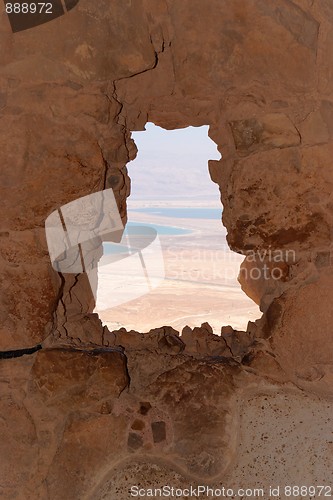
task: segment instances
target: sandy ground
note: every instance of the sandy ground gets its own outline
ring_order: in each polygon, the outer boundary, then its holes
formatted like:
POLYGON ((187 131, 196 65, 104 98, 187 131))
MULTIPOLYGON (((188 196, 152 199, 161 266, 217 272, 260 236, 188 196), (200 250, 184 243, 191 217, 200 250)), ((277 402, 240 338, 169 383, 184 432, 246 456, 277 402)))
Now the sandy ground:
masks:
POLYGON ((118 262, 99 266, 98 281, 99 279, 96 310, 104 323, 111 329, 123 327, 144 332, 159 326, 169 325, 180 331, 186 324, 193 327, 209 321, 215 333, 220 333, 221 325, 230 325, 238 329, 245 329, 249 320, 253 321, 261 316, 259 309, 242 291, 237 280, 238 270, 243 257, 230 251, 226 244, 226 231, 219 220, 193 219, 177 219, 135 212, 131 212, 130 222, 148 222, 163 225, 169 225, 194 230, 191 234, 173 236, 165 235, 159 237, 160 246, 155 242, 155 248, 142 252, 147 270, 143 270, 138 254, 118 262), (161 276, 164 262, 165 278, 161 276))

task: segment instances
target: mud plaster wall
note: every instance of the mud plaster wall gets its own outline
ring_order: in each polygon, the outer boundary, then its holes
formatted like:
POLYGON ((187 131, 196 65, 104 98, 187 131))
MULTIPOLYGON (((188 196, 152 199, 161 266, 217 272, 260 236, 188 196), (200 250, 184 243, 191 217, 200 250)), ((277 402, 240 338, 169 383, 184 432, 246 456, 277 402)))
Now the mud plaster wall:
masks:
POLYGON ((128 498, 126 478, 177 481, 199 480, 249 484, 255 470, 262 485, 285 480, 285 470, 292 470, 296 459, 291 450, 281 448, 281 436, 293 432, 291 440, 300 447, 297 431, 309 441, 307 465, 299 469, 307 481, 332 482, 332 440, 329 427, 333 380, 331 232, 332 222, 332 154, 333 112, 332 79, 333 8, 328 0, 253 0, 81 1, 74 11, 46 25, 13 35, 4 12, 1 16, 0 92, 1 162, 1 275, 0 344, 2 352, 0 363, 2 433, 0 494, 5 498, 108 498, 109 480, 117 470, 118 498, 128 498), (143 129, 147 120, 168 129, 207 124, 223 158, 209 163, 211 179, 219 184, 229 245, 234 251, 294 250, 297 258, 283 263, 283 279, 260 283, 242 282, 243 289, 260 304, 264 318, 241 333, 224 328, 222 337, 213 336, 208 324, 180 337, 174 330, 160 327, 146 335, 135 332, 108 332, 92 312, 94 304, 85 275, 59 275, 51 269, 44 234, 44 221, 51 212, 67 202, 108 187, 113 187, 124 223, 130 186, 126 165, 137 153, 129 132, 143 129), (44 349, 13 359, 38 343, 44 349), (277 471, 263 463, 269 451, 277 471), (301 427, 297 423, 298 414, 307 424, 301 427), (254 443, 248 455, 244 449, 254 443))

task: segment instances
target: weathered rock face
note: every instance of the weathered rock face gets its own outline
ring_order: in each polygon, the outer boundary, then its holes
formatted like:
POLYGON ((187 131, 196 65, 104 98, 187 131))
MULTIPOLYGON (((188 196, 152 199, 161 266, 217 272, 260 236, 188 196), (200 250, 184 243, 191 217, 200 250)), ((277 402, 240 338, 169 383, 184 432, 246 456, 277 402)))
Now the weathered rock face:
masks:
POLYGON ((332 451, 325 411, 331 411, 333 362, 331 298, 331 244, 333 211, 333 96, 332 79, 333 9, 330 0, 145 0, 113 2, 81 0, 71 12, 45 25, 13 34, 5 13, 1 13, 0 96, 0 205, 2 213, 0 235, 1 276, 0 351, 14 351, 42 344, 40 352, 11 359, 27 351, 0 354, 0 368, 3 393, 1 404, 4 430, 0 453, 2 468, 0 496, 23 498, 128 498, 124 472, 145 482, 148 476, 185 484, 187 479, 249 484, 253 474, 244 450, 253 458, 252 442, 265 433, 270 444, 262 447, 257 470, 266 485, 285 480, 288 471, 290 482, 329 484, 332 480, 332 451), (243 333, 224 328, 221 337, 214 336, 207 324, 181 335, 169 328, 159 328, 147 334, 132 332, 108 332, 93 313, 94 303, 86 275, 60 275, 51 268, 43 224, 52 211, 77 198, 107 188, 113 188, 122 218, 126 223, 126 198, 131 191, 126 165, 137 153, 129 132, 143 129, 148 120, 168 129, 209 124, 211 136, 224 158, 209 162, 210 176, 219 185, 230 247, 248 257, 242 268, 250 272, 241 278, 243 288, 260 304, 264 317, 243 333), (323 457, 313 467, 303 464, 304 478, 294 474, 295 455, 289 446, 278 464, 263 460, 279 446, 279 435, 289 435, 296 450, 301 444, 293 430, 297 418, 322 431, 309 437, 311 446, 303 452, 323 457), (268 265, 269 279, 256 279, 250 271, 268 265), (282 256, 277 266, 270 259, 269 249, 282 256), (247 417, 248 410, 259 427, 255 428, 247 417), (282 407, 283 419, 273 412, 282 407), (266 394, 265 404, 256 393, 266 394), (123 478, 113 480, 118 469, 123 478), (283 272, 277 276, 272 270, 277 267, 283 272), (308 392, 302 396, 296 386, 308 392), (261 407, 266 420, 259 417, 261 407))

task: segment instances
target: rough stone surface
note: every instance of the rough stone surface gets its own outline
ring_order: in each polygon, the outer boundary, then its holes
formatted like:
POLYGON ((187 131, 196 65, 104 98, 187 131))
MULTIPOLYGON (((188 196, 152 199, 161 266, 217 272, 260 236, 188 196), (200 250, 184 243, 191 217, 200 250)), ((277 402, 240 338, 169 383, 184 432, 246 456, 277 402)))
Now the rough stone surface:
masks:
MULTIPOLYGON (((332 461, 332 446, 330 424, 332 404, 324 403, 296 391, 281 391, 266 386, 266 392, 258 396, 248 395, 240 410, 239 445, 242 451, 237 466, 224 476, 222 486, 220 481, 209 482, 209 487, 217 491, 222 487, 233 488, 235 492, 240 488, 263 489, 263 498, 269 498, 269 487, 273 484, 280 485, 281 494, 278 498, 288 498, 283 493, 283 487, 296 481, 302 482, 305 474, 309 483, 327 482, 327 469, 332 461), (274 455, 271 453, 272 447, 277 434, 279 438, 279 444, 274 455), (316 431, 319 426, 321 430, 319 439, 316 431), (302 433, 307 434, 307 440, 302 439, 302 433)), ((175 488, 186 489, 191 485, 195 488, 204 483, 193 480, 189 483, 188 478, 168 464, 138 460, 123 464, 112 470, 104 479, 99 487, 88 498, 105 500, 112 498, 128 500, 131 487, 147 488, 161 488, 166 484, 175 488)), ((193 495, 188 496, 182 495, 181 499, 194 499, 198 497, 193 495)), ((216 493, 215 499, 223 495, 216 493)))
MULTIPOLYGON (((333 59, 333 9, 331 0, 147 0, 127 1, 81 0, 71 12, 39 27, 13 34, 4 10, 0 15, 0 208, 1 212, 0 243, 0 372, 1 394, 0 497, 7 499, 81 499, 126 498, 132 481, 145 486, 163 482, 181 485, 203 481, 250 487, 288 481, 295 483, 332 483, 332 433, 333 364, 331 296, 333 282, 331 253, 333 210, 333 59), (130 131, 143 130, 148 120, 167 129, 206 124, 223 158, 209 163, 210 178, 219 185, 229 246, 246 257, 242 269, 272 267, 271 257, 259 258, 266 251, 283 252, 280 280, 239 276, 244 290, 260 305, 264 317, 240 333, 224 325, 220 336, 214 336, 208 323, 179 333, 164 324, 149 332, 107 331, 93 312, 94 300, 85 275, 58 274, 51 268, 44 232, 45 219, 60 206, 80 197, 112 186, 124 224, 130 185, 126 164, 137 155, 130 131), (39 343, 44 348, 34 353, 28 350, 39 343)), ((97 242, 93 253, 97 259, 101 250, 97 242)))

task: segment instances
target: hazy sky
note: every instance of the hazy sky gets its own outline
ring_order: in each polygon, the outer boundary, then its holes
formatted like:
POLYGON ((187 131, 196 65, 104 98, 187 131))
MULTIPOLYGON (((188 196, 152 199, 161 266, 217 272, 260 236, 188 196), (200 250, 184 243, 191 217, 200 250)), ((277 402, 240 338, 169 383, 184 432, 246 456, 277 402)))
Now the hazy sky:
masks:
POLYGON ((136 159, 128 164, 129 174, 132 181, 131 197, 133 200, 184 199, 208 198, 219 203, 219 193, 218 186, 211 181, 208 170, 208 159, 220 159, 220 155, 217 150, 216 144, 208 137, 208 126, 196 127, 167 131, 151 123, 147 123, 145 132, 133 132, 132 136, 138 148, 138 154, 136 159))

